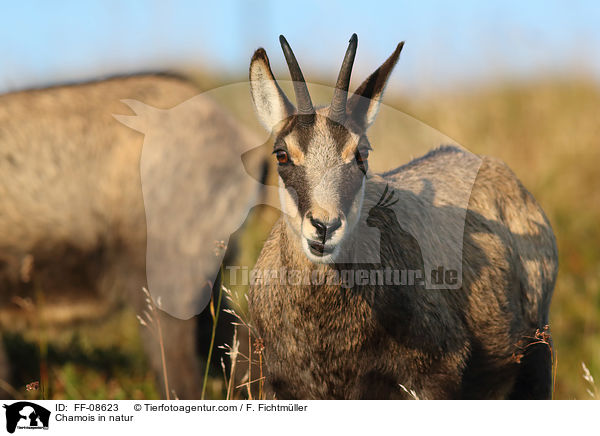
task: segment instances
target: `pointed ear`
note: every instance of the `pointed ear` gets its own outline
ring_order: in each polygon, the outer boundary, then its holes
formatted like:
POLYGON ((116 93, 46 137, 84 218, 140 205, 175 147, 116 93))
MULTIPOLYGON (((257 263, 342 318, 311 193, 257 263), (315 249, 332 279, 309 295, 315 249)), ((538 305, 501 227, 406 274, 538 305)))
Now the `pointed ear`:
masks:
POLYGON ((260 48, 254 53, 251 61, 249 75, 252 99, 260 122, 271 133, 281 121, 289 117, 295 112, 295 108, 283 92, 276 81, 271 70, 268 57, 264 49, 260 48))
POLYGON ((389 77, 398 59, 405 42, 401 42, 389 58, 373 73, 363 82, 348 101, 347 110, 352 118, 361 126, 366 130, 374 121, 379 109, 383 93, 389 77))

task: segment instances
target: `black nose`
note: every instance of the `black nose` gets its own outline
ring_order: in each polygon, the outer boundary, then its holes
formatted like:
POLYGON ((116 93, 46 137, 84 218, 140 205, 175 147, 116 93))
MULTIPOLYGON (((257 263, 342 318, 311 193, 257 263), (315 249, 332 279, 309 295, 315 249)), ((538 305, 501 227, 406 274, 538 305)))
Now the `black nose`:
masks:
POLYGON ((333 220, 326 223, 320 220, 316 219, 311 215, 309 215, 309 219, 311 223, 315 228, 318 236, 323 242, 331 236, 335 230, 337 230, 341 225, 341 220, 338 218, 333 219, 333 220))

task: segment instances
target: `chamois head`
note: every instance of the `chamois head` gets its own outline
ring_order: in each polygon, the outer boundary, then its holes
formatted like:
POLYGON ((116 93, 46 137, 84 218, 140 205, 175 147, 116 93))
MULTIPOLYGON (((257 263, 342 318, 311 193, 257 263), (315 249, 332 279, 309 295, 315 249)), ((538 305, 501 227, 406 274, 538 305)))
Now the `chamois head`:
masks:
POLYGON ((287 223, 298 237, 304 253, 312 262, 327 263, 334 261, 344 240, 358 221, 363 199, 365 178, 368 170, 368 155, 371 148, 366 133, 376 116, 387 80, 398 59, 403 43, 399 44, 390 57, 372 74, 361 85, 352 95, 348 97, 348 89, 358 41, 357 34, 352 34, 337 80, 331 104, 326 107, 314 108, 305 80, 291 48, 284 37, 280 35, 280 41, 293 81, 297 107, 290 102, 279 86, 272 73, 266 51, 261 48, 254 53, 250 66, 251 95, 260 121, 274 137, 274 154, 278 163, 281 207, 286 214, 287 223))

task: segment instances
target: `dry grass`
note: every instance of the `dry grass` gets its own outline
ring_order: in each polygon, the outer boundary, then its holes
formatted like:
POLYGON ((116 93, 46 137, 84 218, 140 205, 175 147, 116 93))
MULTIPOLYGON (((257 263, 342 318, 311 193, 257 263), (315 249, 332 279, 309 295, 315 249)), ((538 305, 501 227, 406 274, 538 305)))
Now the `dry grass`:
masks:
POLYGON ((404 390, 413 400, 421 400, 421 399, 418 395, 415 390, 406 388, 403 384, 399 384, 399 385, 403 391, 404 390))
MULTIPOLYGON (((160 315, 159 311, 161 307, 160 297, 156 305, 148 290, 144 287, 142 288, 147 306, 147 310, 145 310, 141 316, 137 315, 136 317, 141 325, 149 329, 152 335, 157 342, 160 350, 163 380, 165 392, 165 399, 170 400, 171 398, 171 392, 169 388, 167 365, 165 353, 165 349, 162 326, 160 320, 160 315)), ((177 393, 173 392, 175 398, 177 393)))
POLYGON ((587 367, 584 362, 581 362, 582 367, 583 371, 583 379, 587 382, 588 386, 586 389, 586 391, 592 399, 600 400, 600 395, 599 390, 595 383, 595 381, 590 371, 587 367))
POLYGON ((225 344, 222 348, 227 349, 231 360, 231 370, 227 392, 227 399, 235 398, 233 389, 232 388, 235 377, 238 363, 244 365, 246 371, 241 384, 234 387, 237 389, 245 389, 247 399, 257 399, 261 400, 266 399, 265 384, 265 378, 263 374, 263 358, 264 342, 255 329, 248 320, 247 305, 246 295, 244 295, 246 305, 242 306, 231 290, 223 286, 222 289, 225 293, 229 304, 229 308, 223 310, 232 315, 237 319, 234 323, 236 333, 233 339, 233 345, 229 345, 225 344), (243 329, 246 333, 248 340, 248 351, 247 355, 240 352, 240 345, 237 339, 237 333, 238 329, 243 329), (257 377, 253 377, 253 367, 258 371, 257 377))

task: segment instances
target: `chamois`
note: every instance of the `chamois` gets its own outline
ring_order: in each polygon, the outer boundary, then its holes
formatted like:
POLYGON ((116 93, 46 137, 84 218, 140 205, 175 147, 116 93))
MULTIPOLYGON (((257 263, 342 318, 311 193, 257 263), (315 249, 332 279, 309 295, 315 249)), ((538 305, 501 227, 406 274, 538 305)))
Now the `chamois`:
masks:
MULTIPOLYGON (((258 182, 247 177, 239 155, 257 144, 257 140, 213 100, 205 95, 190 81, 173 75, 145 74, 87 83, 16 92, 0 96, 0 309, 0 325, 5 332, 24 322, 12 300, 15 295, 34 298, 38 290, 43 290, 45 303, 39 307, 46 324, 59 325, 67 321, 102 317, 124 303, 140 316, 147 306, 141 287, 150 285, 150 293, 154 291, 147 269, 147 261, 162 265, 179 261, 171 247, 182 247, 196 268, 164 269, 156 273, 173 296, 184 292, 185 287, 205 296, 211 291, 199 292, 217 275, 220 262, 215 261, 215 240, 225 228, 235 230, 245 217, 246 207, 258 194, 258 182), (164 250, 147 251, 147 239, 174 228, 180 233, 170 233, 164 250), (145 208, 152 208, 152 216, 145 215, 145 208), (146 140, 138 131, 148 130, 146 140), (137 115, 130 115, 126 103, 137 115)), ((208 352, 208 344, 198 343, 211 333, 208 310, 198 319, 185 320, 202 309, 197 305, 182 308, 175 317, 171 311, 160 314, 163 332, 170 391, 185 399, 199 398, 202 384, 201 359, 197 352, 208 352)), ((162 382, 162 367, 158 344, 146 327, 141 332, 153 368, 162 382)), ((11 374, 0 346, 0 379, 7 380, 11 374)), ((259 175, 266 158, 257 157, 245 163, 259 175)), ((222 315, 220 326, 228 327, 227 314, 222 315)), ((9 394, 0 387, 0 396, 9 394)))
POLYGON ((419 399, 504 398, 551 398, 552 344, 548 327, 549 307, 557 272, 557 250, 552 228, 539 205, 504 163, 492 157, 478 157, 457 146, 442 146, 403 166, 378 175, 370 172, 367 163, 371 147, 366 132, 374 121, 381 102, 383 90, 404 44, 400 43, 390 57, 349 96, 348 90, 358 39, 353 34, 343 61, 330 106, 315 108, 296 58, 283 35, 280 40, 293 82, 297 108, 288 100, 273 76, 266 52, 261 48, 254 53, 249 70, 251 94, 259 120, 274 137, 274 154, 277 161, 282 215, 271 230, 255 266, 256 278, 249 289, 249 309, 253 324, 264 342, 266 377, 273 394, 280 399, 408 399, 412 390, 419 399), (459 268, 439 287, 430 287, 431 258, 458 262, 459 268), (364 281, 363 270, 390 271, 390 277, 379 275, 364 281), (352 273, 353 280, 338 279, 352 273), (301 276, 292 280, 285 272, 301 276), (365 237, 376 230, 378 237, 365 237))

